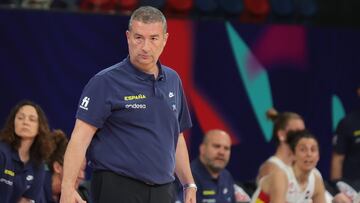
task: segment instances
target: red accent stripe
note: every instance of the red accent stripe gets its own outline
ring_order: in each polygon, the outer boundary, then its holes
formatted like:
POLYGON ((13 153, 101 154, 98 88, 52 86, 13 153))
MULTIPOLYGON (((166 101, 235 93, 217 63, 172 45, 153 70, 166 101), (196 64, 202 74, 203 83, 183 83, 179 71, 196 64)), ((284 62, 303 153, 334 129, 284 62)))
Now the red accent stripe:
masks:
MULTIPOLYGON (((161 62, 168 65, 176 70, 182 79, 183 85, 190 107, 195 114, 200 124, 201 129, 205 132, 211 129, 221 129, 229 133, 233 144, 238 144, 239 140, 235 135, 222 117, 200 92, 198 92, 192 79, 193 67, 193 25, 191 21, 187 20, 170 19, 168 22, 168 27, 169 37, 164 51, 161 57, 161 62)), ((186 142, 189 142, 188 138, 186 142)))
POLYGON ((258 197, 258 199, 259 199, 265 203, 269 203, 270 202, 270 198, 268 194, 267 194, 262 191, 261 191, 258 197))

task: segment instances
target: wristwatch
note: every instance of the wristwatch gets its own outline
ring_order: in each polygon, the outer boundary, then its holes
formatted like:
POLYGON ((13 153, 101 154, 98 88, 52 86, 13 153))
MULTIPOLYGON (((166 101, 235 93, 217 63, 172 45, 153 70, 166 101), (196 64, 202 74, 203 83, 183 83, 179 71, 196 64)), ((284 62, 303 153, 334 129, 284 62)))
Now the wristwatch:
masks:
POLYGON ((183 185, 183 190, 187 190, 185 189, 191 188, 195 189, 196 192, 197 188, 197 187, 195 183, 188 183, 183 185))

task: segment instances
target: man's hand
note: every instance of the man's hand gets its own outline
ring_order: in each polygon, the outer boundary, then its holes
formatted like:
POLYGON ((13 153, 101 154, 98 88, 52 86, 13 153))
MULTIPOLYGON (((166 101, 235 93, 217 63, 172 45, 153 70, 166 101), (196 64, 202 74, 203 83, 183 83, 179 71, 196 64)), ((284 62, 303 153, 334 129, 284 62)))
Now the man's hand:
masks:
POLYGON ((196 203, 196 188, 188 187, 190 188, 186 188, 184 191, 184 203, 196 203))
POLYGON ((65 188, 67 189, 62 189, 60 201, 60 203, 86 203, 86 201, 84 201, 75 189, 71 188, 65 188))

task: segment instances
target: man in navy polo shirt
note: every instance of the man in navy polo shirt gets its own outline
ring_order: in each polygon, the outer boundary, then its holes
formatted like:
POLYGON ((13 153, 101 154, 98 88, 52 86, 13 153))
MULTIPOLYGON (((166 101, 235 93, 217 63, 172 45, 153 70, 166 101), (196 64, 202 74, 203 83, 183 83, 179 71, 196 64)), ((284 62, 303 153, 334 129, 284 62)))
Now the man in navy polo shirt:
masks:
MULTIPOLYGON (((331 167, 331 180, 334 181, 342 180, 348 183, 358 191, 360 190, 360 130, 360 105, 356 109, 347 115, 342 119, 337 127, 336 132, 333 138, 333 151, 331 167)), ((357 89, 357 93, 360 100, 360 83, 357 89)))
POLYGON ((184 186, 186 193, 186 203, 196 203, 196 187, 191 173, 186 145, 182 132, 192 126, 181 82, 176 72, 169 68, 159 63, 158 59, 164 48, 168 37, 166 19, 158 9, 147 6, 139 8, 133 12, 129 22, 129 27, 126 33, 129 51, 129 56, 121 62, 98 73, 90 80, 84 89, 80 99, 79 106, 76 116, 77 120, 65 155, 64 170, 61 199, 61 203, 78 202, 83 202, 76 191, 75 186, 75 181, 86 152, 94 171, 92 178, 92 195, 95 203, 124 202, 168 203, 173 201, 174 195, 172 184, 175 172, 184 186))
MULTIPOLYGON (((229 135, 224 130, 214 129, 207 132, 203 138, 203 140, 199 148, 200 156, 191 162, 191 169, 195 179, 198 188, 197 193, 197 201, 200 203, 233 203, 237 202, 241 203, 250 202, 251 200, 249 196, 240 186, 236 185, 234 180, 229 171, 225 168, 229 162, 231 151, 231 140, 229 135)), ((183 203, 183 190, 180 185, 178 188, 178 196, 175 203, 183 203)))
POLYGON ((210 130, 205 135, 199 149, 200 154, 199 157, 191 162, 191 169, 193 173, 197 187, 198 185, 197 198, 198 202, 228 203, 235 203, 235 196, 234 185, 235 183, 232 176, 229 171, 225 169, 225 168, 228 163, 230 158, 231 148, 231 140, 229 136, 225 131, 219 130, 210 130))

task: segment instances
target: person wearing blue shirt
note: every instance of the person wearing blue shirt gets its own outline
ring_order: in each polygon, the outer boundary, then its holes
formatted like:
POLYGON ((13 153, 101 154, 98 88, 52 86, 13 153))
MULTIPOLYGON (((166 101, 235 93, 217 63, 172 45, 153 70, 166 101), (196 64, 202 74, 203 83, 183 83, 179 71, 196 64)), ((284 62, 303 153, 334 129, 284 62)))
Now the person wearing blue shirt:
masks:
POLYGON ((168 37, 166 20, 163 14, 158 9, 148 6, 137 8, 130 17, 128 29, 126 32, 129 54, 123 61, 101 71, 92 78, 85 87, 82 93, 77 112, 75 125, 65 154, 64 165, 64 174, 60 203, 83 202, 76 191, 75 184, 76 178, 86 154, 93 171, 91 183, 91 190, 92 198, 95 203, 121 202, 132 203, 168 203, 173 201, 175 194, 173 190, 174 173, 176 173, 185 188, 186 203, 196 203, 196 189, 190 168, 188 153, 183 132, 192 126, 188 108, 180 79, 177 73, 168 67, 161 64, 158 60, 165 46, 168 37))
POLYGON ((0 201, 3 203, 10 203, 19 202, 23 203, 28 202, 34 202, 40 194, 44 179, 45 172, 44 169, 44 161, 53 148, 52 142, 49 138, 49 127, 47 119, 43 111, 40 106, 30 101, 22 101, 15 106, 11 111, 3 128, 0 133, 0 201))
MULTIPOLYGON (((358 172, 360 169, 360 106, 356 106, 358 107, 345 116, 339 123, 336 129, 336 131, 333 137, 333 150, 331 164, 330 175, 330 179, 335 183, 340 180, 345 182, 355 189, 356 191, 360 191, 360 173, 358 172)), ((357 91, 358 98, 360 99, 360 84, 358 84, 357 91)), ((341 202, 340 200, 335 202, 341 202)))
POLYGON ((234 187, 235 182, 229 171, 225 168, 229 162, 231 150, 231 140, 229 135, 223 130, 214 129, 207 132, 204 137, 199 149, 199 157, 191 162, 191 169, 198 188, 197 195, 197 201, 201 203, 203 202, 222 203, 236 203, 234 187))

